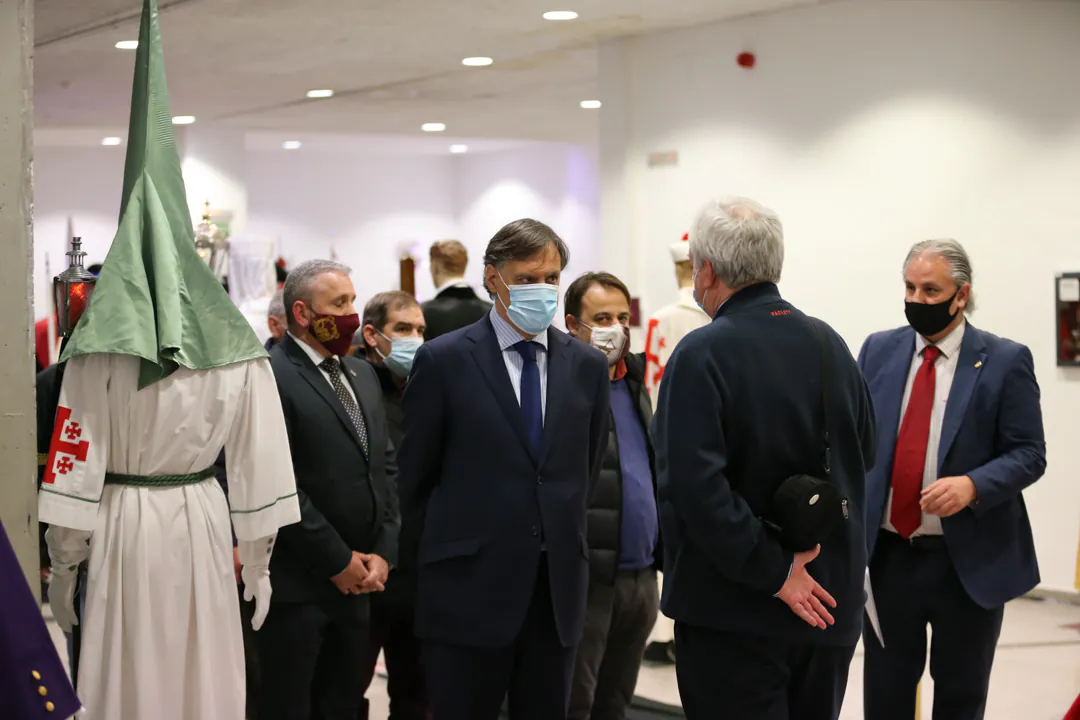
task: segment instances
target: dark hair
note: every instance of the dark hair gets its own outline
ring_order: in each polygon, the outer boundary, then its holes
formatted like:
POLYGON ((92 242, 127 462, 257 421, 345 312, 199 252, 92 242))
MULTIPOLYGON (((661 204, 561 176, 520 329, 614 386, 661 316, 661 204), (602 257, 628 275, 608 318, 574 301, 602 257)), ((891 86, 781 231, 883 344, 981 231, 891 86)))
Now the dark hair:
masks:
POLYGON ((575 279, 566 292, 564 298, 564 303, 567 314, 581 320, 581 309, 583 297, 592 286, 599 285, 620 291, 625 297, 628 303, 631 303, 631 295, 626 285, 613 274, 605 272, 588 272, 575 279))
POLYGON ((564 242, 547 224, 531 219, 520 219, 507 224, 496 233, 489 242, 484 255, 484 266, 493 265, 500 269, 507 261, 523 261, 546 249, 550 245, 554 245, 561 259, 561 269, 565 269, 569 259, 569 250, 564 242))
POLYGON ((457 275, 464 275, 467 266, 468 256, 467 250, 463 244, 456 240, 440 240, 432 244, 429 254, 431 264, 449 273, 457 275))
POLYGON ((361 327, 370 324, 381 332, 389 320, 389 312, 420 305, 413 296, 403 291, 390 291, 380 293, 372 297, 364 307, 361 327))

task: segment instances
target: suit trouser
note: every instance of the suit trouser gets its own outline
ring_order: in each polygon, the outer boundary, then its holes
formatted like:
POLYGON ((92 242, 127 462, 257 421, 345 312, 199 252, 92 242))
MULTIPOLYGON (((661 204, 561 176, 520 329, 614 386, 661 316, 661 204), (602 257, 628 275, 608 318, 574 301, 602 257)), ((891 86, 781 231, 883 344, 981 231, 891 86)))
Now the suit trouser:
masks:
POLYGON ((245 662, 246 690, 246 720, 259 720, 258 706, 260 671, 258 653, 258 636, 251 623, 256 609, 255 600, 247 601, 243 599, 244 588, 242 584, 238 587, 241 623, 245 662))
POLYGON ((881 532, 870 565, 871 581, 886 648, 882 648, 872 630, 863 633, 866 652, 864 671, 864 715, 875 720, 909 720, 914 716, 917 687, 926 664, 927 644, 926 626, 931 626, 930 672, 934 682, 933 720, 982 720, 984 713, 994 655, 1003 620, 1004 607, 987 610, 976 604, 965 591, 950 558, 943 538, 918 538, 914 544, 893 533, 881 532))
POLYGON ((258 637, 261 676, 259 720, 355 720, 363 692, 360 680, 364 652, 368 641, 370 604, 367 596, 344 596, 319 603, 273 603, 258 637))
POLYGON ((578 647, 572 686, 569 715, 570 720, 622 720, 633 696, 647 640, 657 617, 659 600, 656 571, 650 568, 635 570, 618 570, 613 586, 599 582, 590 583, 583 640, 578 647))
POLYGON ((684 710, 688 720, 837 720, 842 706, 854 646, 807 645, 764 636, 725 632, 676 622, 676 672, 684 710))
POLYGON ((488 649, 425 641, 423 651, 429 700, 435 720, 497 720, 504 699, 508 699, 510 720, 565 720, 574 658, 574 648, 564 648, 560 641, 553 610, 546 558, 542 554, 532 600, 525 620, 516 640, 505 648, 488 649))
MULTIPOLYGON (((388 677, 388 692, 390 700, 390 720, 424 720, 431 717, 428 708, 421 657, 421 644, 414 631, 415 618, 411 587, 394 587, 395 579, 392 575, 387 591, 371 596, 371 632, 361 671, 361 682, 365 692, 369 688, 374 676, 380 650, 384 653, 388 677)), ((365 697, 360 706, 359 720, 369 720, 369 704, 365 697)))

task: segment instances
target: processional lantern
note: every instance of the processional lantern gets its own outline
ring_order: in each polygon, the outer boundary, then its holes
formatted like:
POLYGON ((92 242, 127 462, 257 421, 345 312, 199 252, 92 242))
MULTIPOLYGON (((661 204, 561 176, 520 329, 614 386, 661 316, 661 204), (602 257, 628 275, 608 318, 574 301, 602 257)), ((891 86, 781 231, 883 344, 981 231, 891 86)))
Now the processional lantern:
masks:
POLYGON ((84 267, 84 260, 86 253, 81 250, 81 237, 72 237, 70 250, 66 254, 68 258, 68 267, 54 278, 54 298, 58 332, 61 337, 68 337, 74 329, 86 308, 96 283, 97 278, 84 267))
POLYGON ((195 229, 194 242, 198 256, 204 261, 219 280, 223 280, 226 273, 229 244, 224 231, 211 220, 210 202, 206 201, 201 223, 195 229))

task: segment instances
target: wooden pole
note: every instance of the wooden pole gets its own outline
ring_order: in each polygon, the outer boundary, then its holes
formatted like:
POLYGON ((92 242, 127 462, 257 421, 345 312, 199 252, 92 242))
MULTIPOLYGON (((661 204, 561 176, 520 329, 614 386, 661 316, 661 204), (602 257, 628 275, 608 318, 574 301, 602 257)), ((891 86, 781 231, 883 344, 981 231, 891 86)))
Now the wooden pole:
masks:
POLYGON ((415 261, 410 257, 401 258, 399 265, 400 269, 400 289, 410 294, 415 298, 415 261))

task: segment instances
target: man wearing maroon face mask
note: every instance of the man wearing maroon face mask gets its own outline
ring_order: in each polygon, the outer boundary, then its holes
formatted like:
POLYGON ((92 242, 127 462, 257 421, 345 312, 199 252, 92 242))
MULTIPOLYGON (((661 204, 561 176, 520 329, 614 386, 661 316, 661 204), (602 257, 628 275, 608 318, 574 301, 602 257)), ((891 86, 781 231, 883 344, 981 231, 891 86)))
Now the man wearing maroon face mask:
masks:
POLYGON ((379 380, 370 365, 347 355, 360 321, 354 306, 356 295, 347 267, 331 261, 316 260, 303 263, 290 272, 283 291, 289 332, 270 355, 289 435, 302 517, 301 522, 281 529, 270 568, 275 583, 271 609, 258 637, 262 669, 259 720, 353 719, 362 696, 361 667, 369 630, 369 593, 381 592, 397 553, 399 518, 395 468, 379 380))

